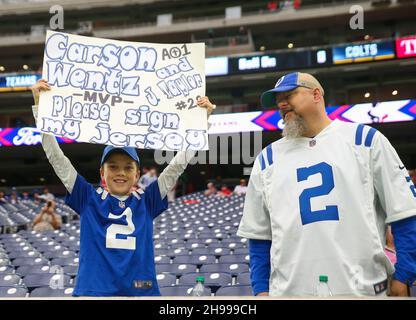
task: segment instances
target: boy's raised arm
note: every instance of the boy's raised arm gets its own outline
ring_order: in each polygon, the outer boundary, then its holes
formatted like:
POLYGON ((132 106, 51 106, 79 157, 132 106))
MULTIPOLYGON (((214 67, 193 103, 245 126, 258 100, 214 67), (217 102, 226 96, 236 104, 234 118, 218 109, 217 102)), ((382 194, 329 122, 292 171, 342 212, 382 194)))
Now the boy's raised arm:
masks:
MULTIPOLYGON (((69 193, 73 193, 72 192, 77 176, 77 172, 71 163, 69 159, 65 156, 58 143, 54 136, 41 133, 41 139, 43 148, 47 157, 53 168, 55 172, 66 188, 69 193)), ((42 90, 49 90, 49 85, 43 80, 39 80, 32 88, 33 95, 35 100, 35 104, 32 108, 33 113, 36 123, 37 121, 38 110, 39 92, 42 90)))

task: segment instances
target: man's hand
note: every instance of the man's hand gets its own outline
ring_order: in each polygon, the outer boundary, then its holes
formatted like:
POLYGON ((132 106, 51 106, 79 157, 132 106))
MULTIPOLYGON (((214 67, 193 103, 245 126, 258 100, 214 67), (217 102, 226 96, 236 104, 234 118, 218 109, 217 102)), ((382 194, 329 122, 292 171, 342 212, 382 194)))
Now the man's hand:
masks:
POLYGON ((36 84, 31 87, 31 89, 34 99, 35 105, 38 105, 39 103, 40 90, 41 91, 46 91, 51 89, 50 85, 43 79, 39 79, 36 84))
POLYGON ((390 292, 390 296, 397 297, 408 297, 409 295, 409 289, 407 285, 397 280, 392 280, 391 285, 390 292))
POLYGON ((200 107, 205 108, 207 109, 207 113, 208 117, 210 116, 212 112, 216 107, 215 105, 210 102, 208 97, 206 96, 202 96, 204 97, 200 97, 197 101, 197 105, 200 107))
POLYGON ((257 296, 269 296, 269 292, 260 292, 262 293, 258 293, 257 296))

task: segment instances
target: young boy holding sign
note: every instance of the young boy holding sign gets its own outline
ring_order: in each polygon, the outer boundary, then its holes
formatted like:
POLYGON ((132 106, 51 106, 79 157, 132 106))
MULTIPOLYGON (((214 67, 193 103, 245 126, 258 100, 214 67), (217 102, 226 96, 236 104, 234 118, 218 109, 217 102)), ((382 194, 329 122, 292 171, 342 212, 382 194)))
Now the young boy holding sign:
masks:
MULTIPOLYGON (((42 134, 42 144, 48 159, 67 190, 66 203, 81 215, 79 268, 74 296, 156 296, 160 295, 156 277, 152 237, 153 231, 153 220, 168 207, 167 195, 197 151, 178 152, 156 181, 149 185, 144 192, 131 192, 132 188, 137 182, 140 175, 139 165, 140 161, 135 149, 130 147, 117 148, 112 146, 106 146, 101 159, 100 176, 106 183, 108 191, 101 188, 96 189, 77 173, 69 160, 63 153, 54 136, 42 134)), ((33 108, 35 119, 37 118, 37 109, 40 91, 50 90, 49 84, 44 80, 40 80, 32 88, 35 104, 33 108)), ((206 96, 198 100, 198 106, 207 109, 208 117, 215 107, 206 96)))

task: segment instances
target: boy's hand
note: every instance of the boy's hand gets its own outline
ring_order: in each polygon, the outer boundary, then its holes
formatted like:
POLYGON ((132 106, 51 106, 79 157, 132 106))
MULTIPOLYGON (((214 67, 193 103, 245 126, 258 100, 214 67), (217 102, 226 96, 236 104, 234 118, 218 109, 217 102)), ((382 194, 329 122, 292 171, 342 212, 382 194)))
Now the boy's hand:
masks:
POLYGON ((208 117, 210 116, 212 112, 216 107, 215 105, 210 102, 208 97, 206 96, 202 96, 204 97, 200 97, 197 101, 197 105, 200 107, 205 108, 207 109, 207 113, 208 117))
POLYGON ((51 89, 50 85, 43 79, 39 79, 36 84, 31 87, 31 89, 34 99, 35 105, 38 105, 39 103, 39 99, 40 91, 47 91, 51 89))

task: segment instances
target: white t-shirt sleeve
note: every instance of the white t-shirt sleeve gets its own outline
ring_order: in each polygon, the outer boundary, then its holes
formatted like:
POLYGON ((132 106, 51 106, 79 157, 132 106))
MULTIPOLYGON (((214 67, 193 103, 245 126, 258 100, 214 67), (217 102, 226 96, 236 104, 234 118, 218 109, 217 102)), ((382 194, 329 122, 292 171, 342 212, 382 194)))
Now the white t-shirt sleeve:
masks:
POLYGON ((378 131, 374 138, 374 144, 371 152, 371 156, 374 184, 375 190, 381 205, 387 215, 386 223, 397 221, 416 215, 416 192, 407 171, 399 157, 396 151, 385 136, 378 131))
POLYGON ((272 238, 270 219, 269 212, 267 208, 264 196, 264 187, 261 174, 259 159, 258 157, 254 164, 247 189, 244 206, 243 214, 237 233, 238 236, 250 239, 271 240, 272 238))
MULTIPOLYGON (((48 159, 54 170, 57 175, 62 182, 69 193, 71 193, 76 181, 77 176, 77 172, 68 158, 64 154, 60 148, 58 142, 54 136, 41 133, 42 142, 42 146, 48 159)), ((37 123, 38 106, 34 105, 32 109, 35 120, 37 123)))

